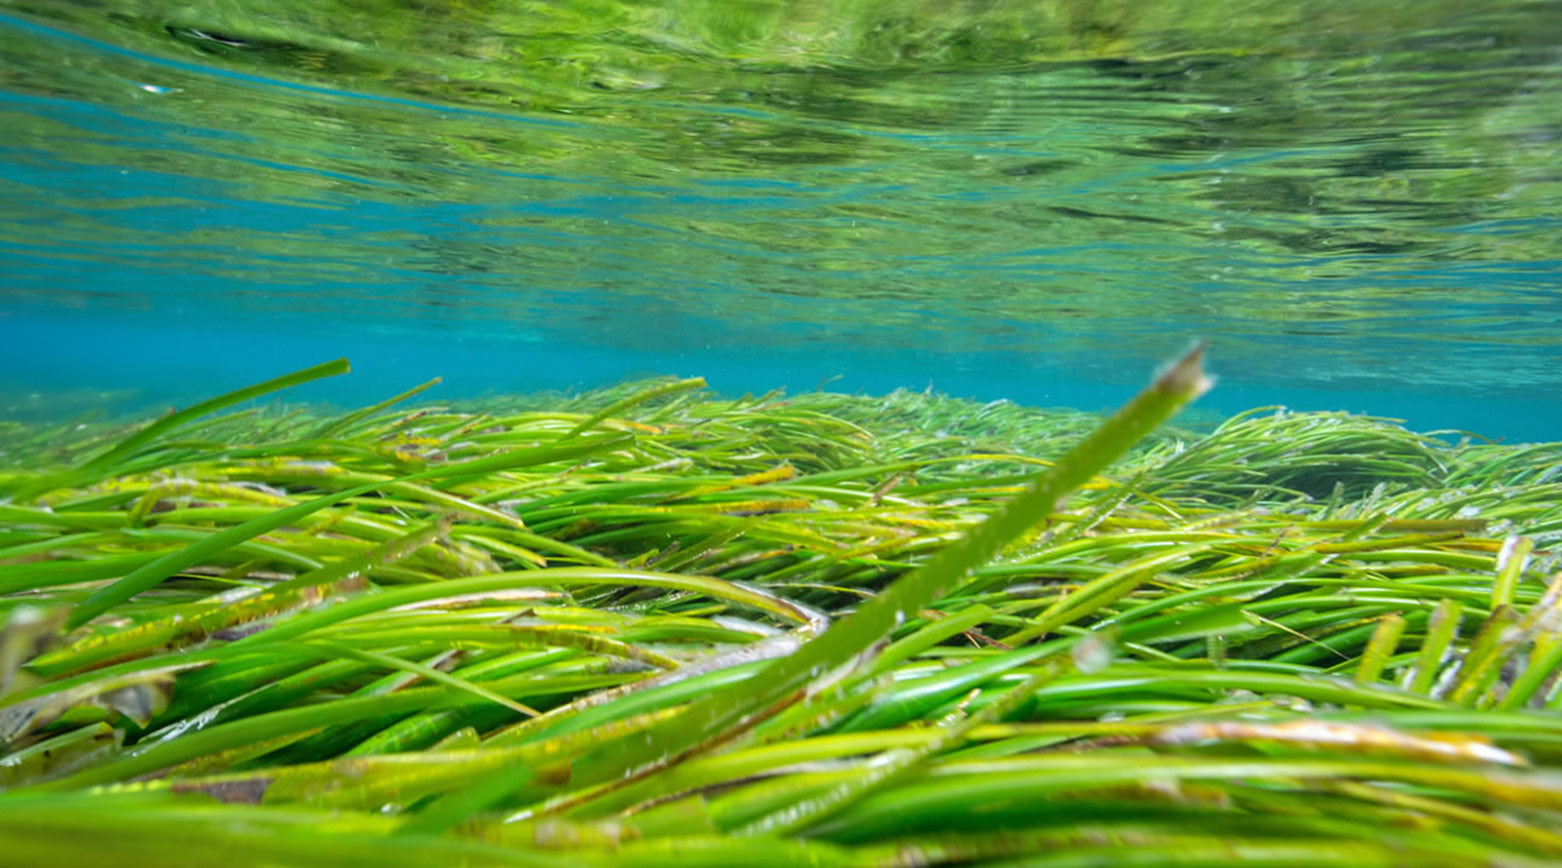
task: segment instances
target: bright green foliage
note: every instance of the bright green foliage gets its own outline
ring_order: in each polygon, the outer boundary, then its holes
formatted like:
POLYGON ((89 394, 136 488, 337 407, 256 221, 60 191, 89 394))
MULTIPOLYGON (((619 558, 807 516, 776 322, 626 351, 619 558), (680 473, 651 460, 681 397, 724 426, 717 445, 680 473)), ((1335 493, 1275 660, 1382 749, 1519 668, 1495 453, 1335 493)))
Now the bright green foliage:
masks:
POLYGON ((256 410, 199 419, 193 411, 126 431, 57 432, 11 445, 0 511, 0 844, 8 865, 732 865, 1098 864, 1545 865, 1562 858, 1561 582, 1552 550, 1562 536, 1561 447, 1455 443, 1353 415, 1253 412, 1203 435, 1155 427, 1205 386, 1193 353, 1111 420, 901 392, 879 399, 820 394, 715 399, 696 381, 654 381, 573 397, 508 398, 469 408, 379 406, 337 416, 256 410))

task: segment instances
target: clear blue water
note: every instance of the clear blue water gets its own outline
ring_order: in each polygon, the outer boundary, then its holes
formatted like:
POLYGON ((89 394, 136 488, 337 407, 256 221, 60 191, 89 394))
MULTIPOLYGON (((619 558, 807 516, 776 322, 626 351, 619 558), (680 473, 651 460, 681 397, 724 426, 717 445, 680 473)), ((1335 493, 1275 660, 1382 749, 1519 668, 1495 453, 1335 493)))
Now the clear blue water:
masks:
POLYGON ((1096 409, 1116 404, 1191 340, 1208 339, 1219 386, 1203 403, 1226 412, 1267 404, 1360 411, 1513 440, 1562 440, 1562 13, 1558 4, 1430 5, 1411 20, 1327 4, 1282 26, 1138 30, 1094 45, 1053 50, 1043 38, 1011 55, 894 54, 746 41, 751 58, 723 45, 629 40, 617 25, 527 60, 492 23, 442 16, 470 57, 408 27, 397 45, 294 20, 286 3, 204 26, 190 8, 148 1, 111 13, 89 3, 19 4, 0 13, 0 414, 27 417, 180 404, 333 357, 352 358, 353 376, 310 386, 297 397, 362 404, 441 375, 440 397, 600 385, 648 373, 704 375, 718 391, 827 388, 874 393, 927 386, 954 395, 1096 409))

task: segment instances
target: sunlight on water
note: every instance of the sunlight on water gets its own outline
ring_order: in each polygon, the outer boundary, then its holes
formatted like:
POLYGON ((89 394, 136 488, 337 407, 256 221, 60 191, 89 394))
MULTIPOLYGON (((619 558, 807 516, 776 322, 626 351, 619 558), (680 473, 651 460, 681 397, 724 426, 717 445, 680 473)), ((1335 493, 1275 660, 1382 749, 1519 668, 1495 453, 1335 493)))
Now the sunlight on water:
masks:
POLYGON ((745 16, 659 14, 632 6, 346 16, 326 4, 262 3, 249 15, 147 1, 107 17, 87 3, 11 3, 0 19, 8 70, 0 91, 0 328, 6 329, 4 402, 13 411, 68 389, 137 389, 148 402, 182 400, 338 354, 355 357, 361 397, 378 397, 441 373, 449 394, 596 384, 650 371, 707 375, 718 389, 907 387, 1092 408, 1113 403, 1195 336, 1211 339, 1224 409, 1279 402, 1407 415, 1424 427, 1452 424, 1505 436, 1556 437, 1562 381, 1562 192, 1554 169, 1562 155, 1562 19, 1550 4, 1427 4, 1412 14, 1386 4, 1248 4, 1242 21, 1187 3, 1125 17, 1106 5, 994 3, 961 15, 920 3, 744 4, 745 16))

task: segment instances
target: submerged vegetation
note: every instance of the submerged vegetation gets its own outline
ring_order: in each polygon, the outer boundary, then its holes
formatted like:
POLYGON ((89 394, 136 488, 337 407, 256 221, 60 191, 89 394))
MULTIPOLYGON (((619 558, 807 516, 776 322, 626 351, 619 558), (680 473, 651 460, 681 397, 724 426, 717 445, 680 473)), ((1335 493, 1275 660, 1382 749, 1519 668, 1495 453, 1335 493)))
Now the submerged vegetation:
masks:
POLYGON ((1253 411, 1202 435, 1158 426, 1205 387, 1195 351, 1109 420, 904 392, 877 399, 827 394, 716 399, 696 380, 656 380, 565 399, 508 399, 469 409, 398 406, 424 389, 349 414, 226 410, 241 401, 346 368, 327 363, 127 430, 0 430, 0 846, 8 865, 633 865, 1554 864, 1562 855, 1562 598, 1554 548, 1562 535, 1562 444, 1511 446, 1413 434, 1388 421, 1340 414, 1253 411))

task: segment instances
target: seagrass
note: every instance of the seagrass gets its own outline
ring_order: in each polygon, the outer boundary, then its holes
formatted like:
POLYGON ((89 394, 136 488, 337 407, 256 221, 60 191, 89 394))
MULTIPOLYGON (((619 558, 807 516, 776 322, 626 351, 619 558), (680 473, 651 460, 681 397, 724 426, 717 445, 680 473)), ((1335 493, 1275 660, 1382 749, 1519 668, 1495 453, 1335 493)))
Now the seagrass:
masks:
POLYGON ((596 392, 418 405, 434 382, 359 411, 236 405, 347 368, 341 361, 302 370, 150 422, 13 429, 0 472, 0 844, 11 865, 739 864, 1547 865, 1562 857, 1562 667, 1561 447, 1409 432, 1388 419, 1263 408, 1204 431, 1162 424, 1207 386, 1194 351, 1111 419, 916 393, 715 396, 698 379, 642 381, 596 392))

